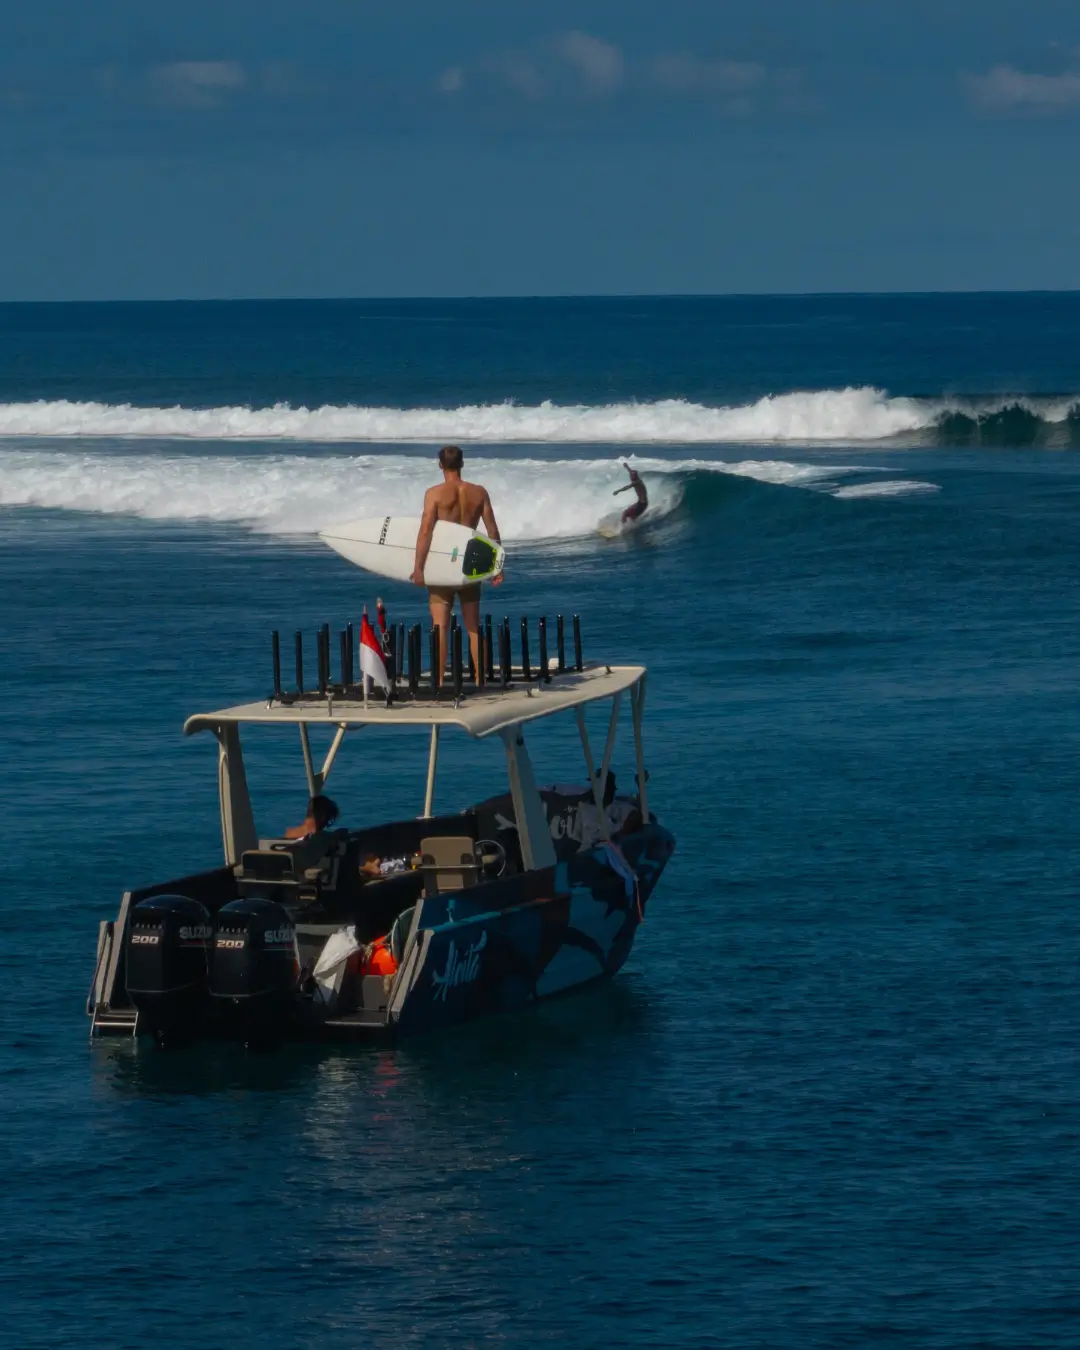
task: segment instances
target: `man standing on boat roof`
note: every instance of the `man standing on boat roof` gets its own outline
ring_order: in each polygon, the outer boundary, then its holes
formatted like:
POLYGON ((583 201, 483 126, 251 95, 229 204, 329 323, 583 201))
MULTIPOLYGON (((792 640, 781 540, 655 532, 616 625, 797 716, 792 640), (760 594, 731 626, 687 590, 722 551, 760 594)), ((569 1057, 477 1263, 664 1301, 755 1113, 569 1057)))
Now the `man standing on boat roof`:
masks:
MULTIPOLYGON (((439 451, 438 461, 443 473, 444 482, 426 491, 420 529, 418 534, 412 582, 424 586, 424 571, 436 523, 441 520, 462 524, 474 530, 482 521, 487 535, 498 544, 501 540, 488 492, 483 486, 465 481, 461 475, 464 456, 459 446, 446 446, 439 451)), ((450 620, 455 595, 459 596, 463 628, 467 631, 474 667, 479 661, 480 583, 459 587, 428 586, 432 621, 439 628, 440 669, 445 670, 450 620)), ((501 584, 501 573, 492 580, 494 585, 501 584)))

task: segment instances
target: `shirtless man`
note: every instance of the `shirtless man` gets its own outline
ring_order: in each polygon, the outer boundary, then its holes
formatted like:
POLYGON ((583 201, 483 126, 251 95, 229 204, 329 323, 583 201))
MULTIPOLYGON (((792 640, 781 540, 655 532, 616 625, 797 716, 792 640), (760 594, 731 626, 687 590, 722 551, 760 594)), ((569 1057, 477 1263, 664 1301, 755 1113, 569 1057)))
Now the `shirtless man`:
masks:
POLYGON ((621 522, 627 523, 638 518, 643 515, 648 506, 648 498, 645 486, 639 475, 624 461, 623 466, 628 472, 630 479, 630 483, 615 491, 614 496, 633 489, 636 495, 636 502, 622 512, 621 522))
MULTIPOLYGON (((443 472, 444 482, 427 490, 417 542, 412 582, 424 586, 424 570, 436 522, 443 519, 476 529, 482 519, 487 536, 500 543, 500 536, 487 489, 462 479, 463 453, 457 446, 447 446, 440 450, 438 460, 443 472)), ((459 588, 433 586, 428 588, 432 620, 439 630, 440 652, 440 676, 445 669, 450 620, 455 594, 459 596, 463 627, 467 630, 474 668, 478 666, 478 652, 481 588, 479 583, 459 588)), ((493 585, 501 584, 502 574, 493 579, 493 585)))

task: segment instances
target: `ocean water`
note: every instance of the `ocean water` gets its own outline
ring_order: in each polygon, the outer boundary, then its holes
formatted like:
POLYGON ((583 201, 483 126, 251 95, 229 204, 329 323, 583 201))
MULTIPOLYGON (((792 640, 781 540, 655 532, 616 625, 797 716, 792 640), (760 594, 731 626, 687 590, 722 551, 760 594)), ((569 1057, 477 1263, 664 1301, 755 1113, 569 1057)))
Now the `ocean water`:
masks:
MULTIPOLYGON (((0 856, 0 965, 7 991, 0 1049, 0 1340, 15 1347, 607 1346, 1013 1348, 1076 1344, 1080 1085, 1076 840, 1080 786, 1076 588, 1080 578, 1080 296, 983 296, 0 307, 0 748, 6 833, 0 856), (218 1045, 167 1055, 122 1040, 89 1044, 83 1008, 99 918, 113 916, 123 889, 219 861, 214 744, 180 736, 184 716, 269 690, 269 630, 345 623, 382 593, 393 620, 421 618, 418 592, 361 575, 313 538, 320 525, 369 513, 414 511, 444 440, 463 443, 469 471, 489 486, 512 558, 494 614, 581 612, 588 656, 647 661, 650 803, 679 841, 627 967, 612 984, 507 1018, 387 1049, 294 1047, 263 1057, 218 1045), (654 505, 640 530, 612 542, 597 536, 625 456, 643 472, 654 505)), ((364 732, 347 743, 329 786, 350 825, 420 810, 425 744, 364 732)), ((270 831, 299 818, 305 796, 299 745, 274 735, 248 743, 257 818, 270 831)), ((496 750, 448 742, 436 804, 453 810, 502 786, 496 750)), ((530 738, 544 776, 580 772, 574 735, 556 725, 530 738)))

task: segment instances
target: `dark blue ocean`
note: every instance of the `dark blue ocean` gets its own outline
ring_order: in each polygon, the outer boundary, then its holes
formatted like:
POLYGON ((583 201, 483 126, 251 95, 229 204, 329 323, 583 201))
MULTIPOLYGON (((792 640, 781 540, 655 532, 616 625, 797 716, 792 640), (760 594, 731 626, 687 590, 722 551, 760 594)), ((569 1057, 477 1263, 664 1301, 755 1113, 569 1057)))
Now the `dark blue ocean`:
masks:
MULTIPOLYGON (((6 992, 0 1053, 0 1342, 25 1350, 531 1346, 1015 1350, 1076 1346, 1080 1313, 1080 915, 1076 871, 1080 792, 1080 295, 0 306, 0 753, 5 831, 0 861, 0 967, 6 992), (581 612, 587 657, 647 662, 650 805, 679 841, 627 966, 613 983, 516 1015, 384 1049, 297 1047, 255 1056, 221 1045, 164 1053, 120 1039, 89 1043, 84 1006, 98 928, 128 888, 217 865, 221 856, 213 740, 180 735, 185 716, 269 692, 269 631, 343 625, 382 594, 393 620, 422 618, 420 593, 360 574, 314 537, 333 520, 416 510, 440 443, 456 440, 492 497, 511 555, 495 617, 581 612), (597 535, 626 456, 643 473, 654 505, 640 530, 612 542, 597 535)), ((351 826, 420 812, 425 738, 364 731, 348 741, 329 785, 351 826)), ((273 734, 247 739, 257 820, 268 834, 301 819, 306 795, 299 745, 273 734)), ((496 747, 448 740, 435 804, 450 811, 502 788, 496 747)), ((572 725, 532 735, 541 778, 581 776, 572 725)), ((614 765, 629 778, 632 747, 621 741, 614 765)))

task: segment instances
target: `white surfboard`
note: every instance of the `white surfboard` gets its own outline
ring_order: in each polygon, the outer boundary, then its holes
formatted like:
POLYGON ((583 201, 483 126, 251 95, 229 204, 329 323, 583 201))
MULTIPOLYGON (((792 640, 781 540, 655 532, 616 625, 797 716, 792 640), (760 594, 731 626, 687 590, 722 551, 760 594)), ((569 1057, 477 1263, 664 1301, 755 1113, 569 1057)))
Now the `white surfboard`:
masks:
MULTIPOLYGON (((414 565, 416 542, 421 522, 419 517, 386 517, 371 518, 332 526, 318 533, 321 539, 348 561, 374 574, 402 581, 410 580, 414 565)), ((432 543, 425 566, 424 578, 427 585, 458 587, 492 579, 502 572, 505 556, 503 547, 474 529, 447 521, 438 521, 434 528, 432 543)))
POLYGON ((624 522, 621 512, 616 512, 601 518, 596 527, 598 533, 604 538, 613 539, 623 536, 639 528, 645 521, 646 516, 640 516, 624 522))

